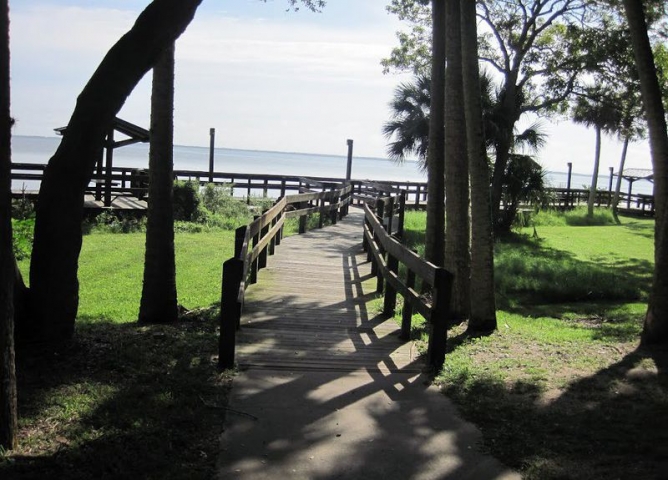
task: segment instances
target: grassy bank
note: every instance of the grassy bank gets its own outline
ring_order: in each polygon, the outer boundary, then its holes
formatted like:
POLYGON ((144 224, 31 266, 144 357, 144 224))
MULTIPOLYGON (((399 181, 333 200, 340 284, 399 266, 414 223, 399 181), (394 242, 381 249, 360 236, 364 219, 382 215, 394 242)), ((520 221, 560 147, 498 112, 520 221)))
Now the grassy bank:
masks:
MULTIPOLYGON (((623 218, 620 226, 609 223, 603 214, 600 226, 570 226, 587 224, 552 215, 535 226, 521 231, 496 243, 496 275, 499 330, 490 337, 472 340, 464 335, 465 325, 451 329, 445 367, 436 381, 458 407, 463 416, 477 424, 484 434, 484 448, 530 479, 555 479, 662 478, 667 468, 668 400, 668 352, 639 348, 638 341, 653 269, 653 221, 623 218)), ((420 248, 423 216, 411 213, 409 239, 420 248)), ((425 336, 419 325, 414 330, 415 337, 425 336)))
MULTIPOLYGON (((174 325, 139 326, 136 322, 142 285, 144 233, 94 233, 85 236, 80 261, 81 299, 75 338, 64 350, 54 353, 31 352, 31 356, 19 355, 18 364, 20 432, 18 449, 8 454, 0 453, 0 479, 55 478, 81 479, 98 478, 153 478, 157 479, 210 478, 215 464, 230 378, 217 372, 217 316, 219 309, 221 265, 233 252, 234 231, 215 230, 201 233, 177 233, 176 244, 179 303, 190 310, 174 325)), ((19 264, 27 278, 28 258, 19 264)))

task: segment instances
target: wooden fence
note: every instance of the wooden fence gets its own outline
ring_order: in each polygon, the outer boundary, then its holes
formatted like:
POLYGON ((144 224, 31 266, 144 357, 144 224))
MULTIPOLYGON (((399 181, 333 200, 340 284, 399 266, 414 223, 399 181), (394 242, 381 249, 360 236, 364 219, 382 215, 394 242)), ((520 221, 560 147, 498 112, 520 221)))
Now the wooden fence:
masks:
POLYGON ((319 226, 322 227, 326 216, 333 223, 347 214, 351 199, 352 185, 346 185, 329 191, 305 193, 285 196, 281 198, 268 210, 248 224, 237 229, 235 237, 235 255, 223 263, 219 348, 219 368, 224 369, 232 368, 234 364, 236 337, 236 331, 239 327, 246 289, 249 285, 257 282, 257 274, 259 270, 266 267, 268 255, 273 255, 277 246, 281 243, 283 226, 286 218, 299 218, 299 233, 304 233, 308 215, 319 214, 319 226))
POLYGON ((442 368, 445 357, 449 308, 453 278, 451 273, 426 261, 402 244, 400 240, 403 229, 403 195, 387 196, 376 200, 374 210, 368 203, 363 206, 365 214, 363 246, 372 264, 372 274, 377 276, 377 293, 384 293, 384 302, 383 313, 389 316, 394 315, 398 293, 404 298, 402 314, 401 338, 407 341, 410 337, 412 316, 414 312, 420 313, 429 323, 429 339, 427 357, 427 364, 436 372, 442 368), (396 233, 392 234, 394 216, 398 217, 396 233), (420 279, 420 290, 429 294, 419 294, 416 279, 420 279))
MULTIPOLYGON (((300 193, 314 189, 329 190, 346 182, 344 178, 287 176, 283 175, 210 172, 190 170, 174 170, 175 179, 197 181, 201 186, 211 182, 229 187, 232 195, 242 196, 248 199, 254 195, 263 197, 278 198, 294 193, 300 193)), ((85 193, 94 194, 96 200, 109 207, 113 198, 121 196, 130 196, 142 199, 146 198, 148 189, 148 170, 128 167, 113 167, 109 173, 104 169, 94 173, 85 193)), ((394 194, 403 190, 406 208, 417 209, 425 208, 428 195, 426 182, 374 181, 354 179, 350 182, 355 201, 359 204, 376 197, 379 192, 394 194)), ((548 188, 547 191, 552 194, 547 206, 552 208, 565 209, 586 204, 589 196, 589 189, 548 188)), ((654 212, 653 195, 620 193, 618 207, 627 211, 650 215, 654 212)), ((41 182, 46 164, 13 163, 12 168, 12 181, 41 182)), ((611 206, 613 193, 608 191, 598 191, 595 202, 597 206, 611 206)), ((532 205, 524 205, 523 208, 532 208, 532 205)), ((17 190, 14 195, 22 195, 17 190)), ((35 195, 37 191, 28 193, 35 195)))

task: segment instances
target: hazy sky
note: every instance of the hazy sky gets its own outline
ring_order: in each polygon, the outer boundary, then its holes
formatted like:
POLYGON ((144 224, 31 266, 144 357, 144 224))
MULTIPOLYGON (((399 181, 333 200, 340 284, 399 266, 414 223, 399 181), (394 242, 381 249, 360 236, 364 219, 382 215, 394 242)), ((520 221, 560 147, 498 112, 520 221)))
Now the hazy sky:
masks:
MULTIPOLYGON (((193 23, 177 43, 175 138, 176 144, 208 146, 210 126, 217 128, 217 147, 345 155, 347 137, 355 140, 355 154, 362 156, 385 157, 386 141, 380 130, 389 117, 388 103, 397 84, 409 77, 383 73, 379 62, 396 43, 395 32, 402 25, 385 11, 386 0, 330 0, 322 13, 286 12, 288 0, 204 0, 193 23)), ((11 0, 12 110, 17 122, 13 134, 52 136, 54 127, 66 126, 77 96, 107 51, 131 25, 148 0, 11 0)), ((538 157, 547 170, 566 171, 566 163, 572 160, 575 172, 590 173, 593 166, 594 132, 565 122, 555 123, 545 120, 544 127, 549 134, 548 145, 538 157)), ((147 128, 150 108, 150 73, 134 91, 119 116, 147 128)), ((605 140, 601 165, 602 174, 618 164, 622 145, 613 140, 605 140)), ((627 167, 651 168, 647 142, 631 146, 627 167)))

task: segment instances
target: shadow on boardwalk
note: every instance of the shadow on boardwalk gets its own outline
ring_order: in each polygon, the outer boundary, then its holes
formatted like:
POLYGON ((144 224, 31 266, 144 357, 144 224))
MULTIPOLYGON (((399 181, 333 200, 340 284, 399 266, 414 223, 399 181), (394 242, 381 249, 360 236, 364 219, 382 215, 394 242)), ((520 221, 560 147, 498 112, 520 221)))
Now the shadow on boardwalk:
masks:
POLYGON ((242 372, 235 380, 227 416, 217 478, 269 479, 282 478, 327 479, 338 478, 467 479, 519 478, 492 458, 481 454, 478 448, 480 435, 473 426, 460 420, 452 404, 436 390, 420 372, 422 365, 409 344, 399 341, 397 324, 367 310, 367 301, 374 296, 375 283, 361 248, 361 214, 355 211, 344 223, 298 237, 287 238, 260 277, 260 284, 251 287, 239 337, 238 360, 242 372))

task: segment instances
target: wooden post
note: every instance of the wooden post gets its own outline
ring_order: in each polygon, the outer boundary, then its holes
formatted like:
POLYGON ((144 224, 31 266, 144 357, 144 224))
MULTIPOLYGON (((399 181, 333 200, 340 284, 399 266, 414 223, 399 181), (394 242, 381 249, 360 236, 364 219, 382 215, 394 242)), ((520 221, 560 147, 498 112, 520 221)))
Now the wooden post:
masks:
MULTIPOLYGON (((302 215, 299 217, 299 221, 298 234, 302 234, 306 232, 307 219, 307 215, 302 215)), ((306 207, 306 202, 303 202, 299 203, 299 209, 302 209, 306 207)))
POLYGON ((209 183, 213 183, 214 163, 215 138, 215 128, 210 128, 210 137, 209 160, 209 183))
MULTIPOLYGON (((276 239, 276 235, 272 237, 269 243, 268 252, 270 256, 275 254, 276 239)), ((271 228, 273 228, 276 224, 278 219, 274 218, 271 222, 271 228)))
POLYGON ((218 365, 220 370, 229 369, 234 367, 236 331, 240 321, 241 307, 238 301, 238 297, 243 269, 243 262, 235 257, 226 261, 223 265, 223 272, 221 298, 220 329, 219 344, 219 358, 218 365))
POLYGON ((388 211, 386 213, 388 221, 387 222, 386 230, 389 235, 392 235, 393 220, 394 214, 394 197, 390 196, 389 199, 388 207, 388 211))
POLYGON ((243 226, 235 229, 235 258, 245 261, 246 259, 240 258, 246 233, 247 229, 247 226, 243 226))
POLYGON ((398 198, 399 202, 398 223, 396 235, 400 240, 403 236, 404 230, 405 212, 406 198, 407 195, 406 190, 401 190, 400 194, 398 198))
MULTIPOLYGON (((267 264, 267 260, 268 246, 265 246, 260 252, 258 258, 258 269, 266 268, 267 264)), ((268 234, 269 230, 269 224, 261 228, 259 238, 262 239, 268 234)))
MULTIPOLYGON (((396 305, 397 290, 391 285, 391 283, 386 281, 385 290, 383 313, 388 316, 393 316, 395 311, 396 305)), ((399 263, 397 259, 389 253, 387 255, 387 262, 388 270, 396 274, 398 273, 399 263)))
MULTIPOLYGON (((410 340, 411 326, 412 320, 413 308, 410 302, 404 297, 404 303, 402 313, 402 319, 400 339, 405 340, 410 340)), ((416 275, 410 268, 407 272, 406 285, 409 289, 413 289, 415 287, 415 283, 416 275)))
POLYGON ((351 179, 352 168, 353 154, 353 140, 348 138, 347 142, 348 150, 347 159, 346 180, 346 184, 349 184, 351 179))
MULTIPOLYGON (((376 275, 377 279, 377 283, 376 290, 377 293, 383 293, 384 285, 382 272, 379 263, 376 267, 375 272, 372 264, 372 273, 376 275)), ((383 224, 384 204, 382 200, 378 199, 376 203, 376 214, 380 221, 381 225, 383 224)), ((384 253, 379 241, 378 243, 379 254, 383 257, 384 253)), ((374 239, 377 241, 376 235, 374 235, 374 239)), ((374 262, 375 264, 380 262, 374 262)))
POLYGON ((416 208, 419 208, 420 202, 420 195, 421 187, 422 186, 418 185, 416 187, 415 204, 416 208))
POLYGON ((570 208, 571 204, 571 189, 572 167, 572 162, 568 162, 567 164, 568 168, 567 187, 566 200, 566 209, 570 208))
MULTIPOLYGON (((251 262, 250 269, 250 283, 253 284, 257 283, 258 263, 258 258, 257 258, 251 262)), ((258 244, 259 240, 259 232, 253 236, 252 241, 252 246, 253 248, 258 244)), ((254 216, 254 220, 258 218, 258 216, 254 216)))
POLYGON ((113 161, 114 139, 114 128, 112 127, 108 134, 107 139, 106 151, 105 174, 105 181, 104 204, 105 207, 110 207, 112 202, 111 198, 112 194, 111 187, 112 189, 112 169, 113 161))
POLYGON ((433 297, 432 316, 430 320, 430 331, 427 358, 427 362, 435 375, 442 368, 445 358, 447 335, 448 315, 453 279, 451 273, 442 268, 437 268, 435 278, 435 283, 433 291, 433 297))

